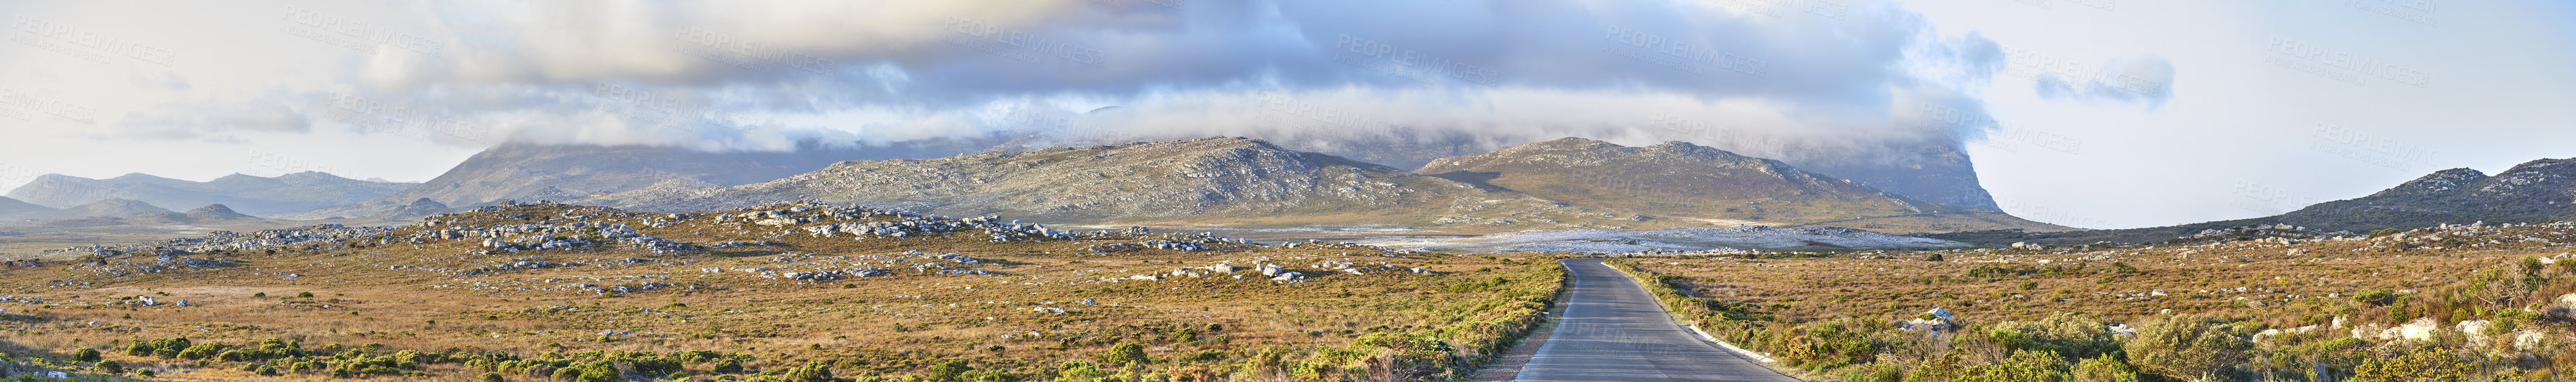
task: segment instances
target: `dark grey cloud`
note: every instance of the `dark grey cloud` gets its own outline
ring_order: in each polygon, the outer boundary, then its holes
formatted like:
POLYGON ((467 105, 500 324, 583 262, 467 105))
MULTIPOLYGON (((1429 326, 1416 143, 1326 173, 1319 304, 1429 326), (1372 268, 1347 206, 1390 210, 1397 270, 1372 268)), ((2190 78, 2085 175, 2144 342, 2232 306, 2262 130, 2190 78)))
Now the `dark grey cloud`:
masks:
MULTIPOLYGON (((1749 14, 1694 1, 1465 1, 1401 2, 1320 0, 1150 3, 1039 2, 1007 8, 979 5, 888 3, 821 5, 808 9, 766 4, 659 3, 648 5, 474 3, 444 6, 440 14, 456 45, 443 58, 368 62, 372 80, 350 92, 469 114, 513 116, 490 124, 506 139, 754 143, 794 138, 859 139, 1067 130, 1073 123, 1028 123, 1011 113, 1074 115, 1102 106, 1132 105, 1130 113, 1213 112, 1194 108, 1259 107, 1259 103, 1225 102, 1267 93, 1337 102, 1363 99, 1409 107, 1371 115, 1433 136, 1490 135, 1505 143, 1553 134, 1634 131, 1635 140, 1711 140, 1704 131, 1638 128, 1636 115, 1657 112, 1725 120, 1758 108, 1768 121, 1728 133, 1767 136, 1769 142, 1822 142, 1838 139, 1958 140, 1974 134, 1975 125, 1920 123, 1921 103, 1982 113, 1976 99, 1959 91, 1986 81, 2001 64, 1994 43, 1976 35, 1943 37, 1918 15, 1889 3, 1858 0, 1830 13, 1749 14), (1610 106, 1582 123, 1584 111, 1558 110, 1560 125, 1460 121, 1445 115, 1491 111, 1495 90, 1529 101, 1549 92, 1609 99, 1684 99, 1652 110, 1610 106), (651 95, 649 106, 593 93, 604 84, 651 95), (1723 102, 1735 111, 1710 113, 1723 102)), ((1275 126, 1210 126, 1168 135, 1278 131, 1275 126)), ((1140 123, 1132 116, 1092 118, 1101 123, 1140 123)), ((1134 135, 1151 136, 1176 128, 1150 127, 1134 135)))

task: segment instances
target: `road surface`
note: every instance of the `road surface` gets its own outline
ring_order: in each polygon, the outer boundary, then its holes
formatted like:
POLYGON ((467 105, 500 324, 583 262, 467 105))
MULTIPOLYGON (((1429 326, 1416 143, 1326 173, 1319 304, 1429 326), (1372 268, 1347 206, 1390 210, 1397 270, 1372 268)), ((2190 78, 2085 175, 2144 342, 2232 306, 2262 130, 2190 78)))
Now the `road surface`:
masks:
POLYGON ((1570 259, 1562 262, 1572 276, 1568 307, 1554 332, 1517 376, 1516 381, 1770 381, 1793 382, 1797 381, 1707 342, 1675 323, 1650 295, 1636 281, 1594 259, 1570 259))

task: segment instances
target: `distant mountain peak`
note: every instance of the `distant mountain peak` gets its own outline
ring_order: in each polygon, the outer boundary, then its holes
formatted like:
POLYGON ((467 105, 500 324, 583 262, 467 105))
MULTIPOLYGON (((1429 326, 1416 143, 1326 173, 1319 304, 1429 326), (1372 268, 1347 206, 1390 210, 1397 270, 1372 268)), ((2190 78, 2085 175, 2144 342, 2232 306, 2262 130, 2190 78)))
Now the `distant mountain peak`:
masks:
POLYGON ((303 172, 271 178, 236 173, 204 182, 187 181, 137 173, 106 179, 90 179, 58 174, 47 174, 8 192, 9 197, 48 207, 71 208, 113 198, 140 200, 155 205, 174 205, 178 206, 220 204, 252 214, 292 213, 360 201, 409 188, 414 184, 356 181, 316 172, 303 172))
POLYGON ((197 220, 225 220, 252 219, 256 217, 239 213, 222 204, 209 204, 209 205, 188 211, 184 214, 189 218, 197 220))
POLYGON ((1237 226, 1381 226, 1469 233, 1540 228, 1661 228, 1764 223, 1831 223, 1901 215, 1915 220, 1890 224, 1946 231, 2004 226, 2037 229, 2052 228, 1991 213, 1972 220, 1925 210, 1865 187, 1818 177, 1772 162, 1685 143, 1632 148, 1581 138, 1534 143, 1490 153, 1433 161, 1490 173, 1452 174, 1407 171, 1332 155, 1288 149, 1257 138, 1209 137, 1192 139, 973 153, 942 158, 844 161, 818 171, 750 185, 685 189, 689 184, 666 181, 647 188, 589 196, 569 203, 606 205, 649 211, 677 211, 732 208, 795 200, 847 203, 947 215, 1000 215, 1065 222, 1237 226), (1741 211, 1740 215, 1770 214, 1783 220, 1701 219, 1709 215, 1668 212, 1708 195, 1729 195, 1725 205, 1688 206, 1695 211, 1741 211), (1495 173, 1507 180, 1562 179, 1494 187, 1495 173), (1536 188, 1559 185, 1599 186, 1588 192, 1536 188), (1653 196, 1627 193, 1655 190, 1653 196))
POLYGON ((495 146, 473 155, 438 176, 413 187, 363 200, 310 211, 279 215, 286 218, 307 219, 377 216, 394 213, 416 199, 427 198, 449 206, 469 207, 506 199, 531 200, 540 193, 561 192, 554 197, 581 197, 639 190, 674 178, 729 186, 765 182, 814 171, 842 161, 946 156, 956 152, 985 150, 990 142, 968 139, 889 143, 857 147, 800 141, 796 151, 701 151, 684 148, 631 145, 596 145, 512 143, 495 146))
POLYGON ((140 173, 129 173, 106 180, 134 182, 157 182, 161 183, 172 182, 187 182, 189 181, 175 179, 140 173))
POLYGON ((2410 229, 2443 224, 2464 224, 2481 221, 2492 223, 2535 223, 2576 218, 2576 167, 2572 159, 2543 159, 2524 163, 2492 176, 2474 169, 2464 168, 2441 170, 2364 197, 2320 203, 2277 217, 2282 222, 2328 230, 2366 231, 2384 228, 2410 229))

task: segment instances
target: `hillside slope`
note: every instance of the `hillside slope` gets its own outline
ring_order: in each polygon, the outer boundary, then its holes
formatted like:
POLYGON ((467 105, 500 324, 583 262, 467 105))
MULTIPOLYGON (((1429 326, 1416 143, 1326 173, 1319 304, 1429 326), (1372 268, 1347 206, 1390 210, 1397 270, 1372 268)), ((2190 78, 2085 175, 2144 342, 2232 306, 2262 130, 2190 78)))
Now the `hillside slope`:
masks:
MULTIPOLYGON (((1779 164, 1689 145, 1638 149, 1581 140, 1562 141, 1564 148, 1540 144, 1477 157, 1443 160, 1461 168, 1488 165, 1517 174, 1567 174, 1600 171, 1596 167, 1652 156, 1678 176, 1636 179, 1635 185, 1681 188, 1670 195, 1634 195, 1621 190, 1547 186, 1585 182, 1566 181, 1543 184, 1534 175, 1482 179, 1471 171, 1426 175, 1324 154, 1294 151, 1254 138, 1217 137, 1193 140, 982 153, 927 160, 852 161, 781 180, 734 187, 695 187, 683 182, 667 182, 642 189, 571 202, 660 211, 736 208, 773 202, 807 200, 911 209, 949 215, 996 215, 1069 223, 1251 228, 1330 227, 1377 227, 1464 234, 1539 229, 1645 229, 1834 222, 1946 213, 1938 210, 1909 208, 1908 203, 1838 180, 1804 173, 1779 164), (1706 206, 1678 212, 1669 209, 1670 196, 1713 192, 1740 196, 1733 199, 1683 200, 1706 206)), ((1970 229, 2049 228, 2044 225, 1992 225, 1979 220, 1970 229)))
POLYGON ((418 186, 366 200, 288 216, 297 219, 323 219, 337 217, 410 217, 432 212, 417 209, 425 198, 440 205, 467 208, 504 200, 570 200, 594 195, 633 191, 668 181, 724 186, 740 185, 774 180, 820 169, 835 162, 856 159, 881 159, 935 156, 982 146, 980 141, 942 141, 862 148, 836 148, 810 144, 790 152, 706 152, 674 147, 510 144, 494 147, 472 156, 440 176, 418 186))
POLYGON ((9 215, 25 213, 51 211, 56 210, 52 208, 25 202, 12 198, 4 197, 0 197, 0 219, 8 219, 9 215))
MULTIPOLYGON (((1739 132, 1707 131, 1673 137, 1737 153, 1772 159, 1815 173, 1846 180, 1887 192, 1937 204, 1991 210, 1999 208, 1991 195, 1980 185, 1973 162, 1954 142, 1937 139, 1910 140, 1895 139, 1864 145, 1819 144, 1783 136, 1766 136, 1739 132)), ((1522 136, 1394 127, 1387 130, 1344 134, 1255 134, 1250 137, 1268 139, 1288 149, 1320 153, 1401 168, 1419 168, 1441 158, 1479 154, 1553 138, 1544 136, 1522 136)), ((1093 145, 1182 138, 1174 136, 1142 136, 1072 137, 1032 132, 1036 141, 1059 145, 1093 145)), ((1671 129, 1677 126, 1642 126, 1649 129, 1671 129)))
POLYGON ((2524 163, 2492 176, 2467 168, 2440 171, 2361 198, 2324 202, 2282 215, 2279 222, 2331 231, 2346 230, 2361 232, 2384 228, 2413 229, 2447 223, 2462 224, 2483 221, 2491 223, 2541 223, 2576 218, 2576 159, 2544 159, 2524 163))
POLYGON ((1820 225, 1897 232, 1940 232, 2010 228, 2045 232, 2067 228, 2019 219, 1995 211, 1943 206, 1885 192, 1849 181, 1809 172, 1775 160, 1756 158, 1682 142, 1670 142, 1642 147, 1629 147, 1581 138, 1562 139, 1528 144, 1489 153, 1434 160, 1416 173, 1472 182, 1581 206, 1643 212, 1653 216, 1726 224, 1820 225))
POLYGON ((2576 159, 2543 159, 2524 163, 2492 176, 2467 168, 2442 170, 2363 197, 2319 203, 2292 212, 2274 216, 2158 227, 2045 233, 2001 232, 1962 232, 1935 236, 1943 239, 1988 243, 2023 241, 2043 243, 2076 244, 2104 241, 2122 243, 2155 242, 2231 228, 2280 224, 2327 232, 2338 231, 2367 232, 2382 229, 2410 230, 2447 224, 2496 223, 2540 223, 2576 219, 2576 159))
POLYGON ((1559 206, 1555 202, 1326 155, 1287 150, 1260 140, 1221 137, 1195 140, 971 154, 938 159, 843 162, 819 171, 770 182, 734 187, 684 191, 662 188, 576 201, 670 211, 748 206, 779 201, 812 200, 909 208, 947 215, 1004 215, 1064 222, 1236 226, 1282 226, 1380 224, 1445 227, 1466 231, 1486 231, 1526 223, 1625 226, 1627 216, 1559 206))

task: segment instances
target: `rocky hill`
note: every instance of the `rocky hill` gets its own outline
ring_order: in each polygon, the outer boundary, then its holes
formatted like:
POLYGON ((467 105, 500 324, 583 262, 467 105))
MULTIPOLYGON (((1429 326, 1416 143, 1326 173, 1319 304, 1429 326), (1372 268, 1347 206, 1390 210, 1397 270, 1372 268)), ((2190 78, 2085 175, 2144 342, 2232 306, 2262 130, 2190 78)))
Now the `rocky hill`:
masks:
POLYGON ((184 214, 188 219, 201 221, 216 220, 233 220, 256 219, 256 217, 239 213, 222 204, 212 204, 200 208, 188 211, 184 214))
MULTIPOLYGON (((928 160, 852 161, 781 180, 734 187, 696 188, 673 182, 628 192, 572 201, 647 210, 672 211, 734 208, 783 201, 812 200, 917 210, 948 215, 997 215, 1068 223, 1257 228, 1373 226, 1455 233, 1485 233, 1531 229, 1643 229, 1803 223, 1875 224, 1859 220, 1947 213, 1938 207, 1921 207, 1848 182, 1810 174, 1780 164, 1685 144, 1632 149, 1586 140, 1561 140, 1482 155, 1441 160, 1434 168, 1456 171, 1410 172, 1330 155, 1290 150, 1262 140, 1219 136, 1205 139, 971 154, 928 160), (1669 177, 1620 178, 1630 189, 1602 188, 1602 179, 1570 179, 1571 174, 1645 170, 1624 164, 1642 160, 1664 167, 1669 177), (1646 188, 1669 191, 1651 196, 1632 193, 1646 188), (1676 201, 1697 204, 1684 210, 1673 210, 1676 201), (1724 194, 1728 197, 1680 198, 1700 194, 1724 194)), ((2001 225, 1975 219, 1968 229, 2051 228, 2040 224, 2001 225)), ((1964 222, 1945 215, 1931 219, 1964 222)))
POLYGON ((1523 145, 1490 153, 1438 159, 1415 172, 1456 180, 1465 180, 1573 204, 1636 211, 1653 211, 1662 216, 1766 222, 1799 223, 1866 217, 1915 214, 1929 211, 1896 197, 1848 182, 1803 171, 1773 160, 1748 157, 1688 143, 1670 142, 1644 147, 1628 147, 1583 138, 1567 138, 1523 145))
POLYGON ((2104 241, 2125 243, 2162 241, 2239 227, 2277 225, 2329 232, 2339 231, 2366 232, 2382 229, 2408 230, 2449 224, 2494 223, 2542 223, 2576 219, 2576 159, 2544 159, 2524 163, 2492 176, 2467 168, 2442 170, 2364 197, 2320 203, 2278 216, 2146 228, 2039 233, 2009 232, 1969 232, 1935 235, 1944 239, 1991 243, 2019 241, 2072 244, 2104 241))
POLYGON ((1221 137, 1193 140, 971 154, 938 159, 843 162, 819 171, 770 182, 734 187, 683 191, 668 189, 645 190, 575 203, 598 203, 668 211, 739 207, 780 201, 811 200, 907 208, 949 215, 1003 215, 1063 222, 1251 226, 1330 224, 1396 224, 1412 226, 1447 226, 1473 231, 1531 221, 1564 224, 1623 225, 1611 222, 1628 216, 1560 206, 1545 200, 1327 155, 1288 150, 1260 140, 1221 137))
POLYGON ((2446 224, 2464 224, 2482 221, 2490 223, 2542 223, 2576 218, 2576 159, 2544 159, 2524 163, 2492 176, 2467 168, 2443 170, 2374 194, 2359 198, 2320 203, 2277 217, 2278 222, 2330 231, 2347 230, 2362 232, 2384 228, 2411 229, 2446 224))
POLYGON ((9 192, 8 197, 55 208, 66 208, 111 199, 132 199, 156 205, 182 206, 216 204, 235 206, 242 212, 252 214, 278 214, 304 211, 355 202, 400 191, 417 184, 355 180, 318 172, 301 172, 272 177, 263 177, 235 174, 204 182, 197 182, 140 174, 132 174, 106 179, 92 179, 56 174, 43 175, 9 192))
POLYGON ((411 217, 426 214, 417 202, 425 198, 443 206, 468 207, 487 205, 500 200, 565 200, 643 189, 666 181, 723 186, 740 185, 774 180, 819 169, 843 160, 930 157, 980 149, 981 141, 937 141, 862 148, 839 148, 810 145, 789 152, 706 152, 674 147, 510 144, 494 147, 474 155, 442 175, 415 187, 358 202, 284 216, 297 219, 315 219, 393 216, 411 217))
MULTIPOLYGON (((1937 204, 1988 210, 2000 209, 1990 194, 1980 185, 1971 159, 1952 142, 1937 140, 1888 142, 1854 146, 1809 144, 1799 140, 1758 136, 1717 134, 1698 141, 1719 149, 1773 159, 1815 173, 1846 180, 1894 194, 1937 204)), ((1360 161, 1404 168, 1418 168, 1441 158, 1479 154, 1512 146, 1538 142, 1550 137, 1499 136, 1399 128, 1395 131, 1355 134, 1316 134, 1272 137, 1277 144, 1290 149, 1334 155, 1360 161)), ((1079 145, 1127 143, 1144 137, 1120 137, 1119 141, 1086 140, 1075 137, 1046 136, 1034 141, 1079 145)))
POLYGON ((1720 224, 1823 225, 1897 232, 1941 232, 2009 227, 2037 231, 2054 231, 2068 228, 2018 219, 1995 211, 1940 205, 1882 191, 1853 182, 1810 172, 1775 160, 1750 157, 1688 143, 1670 142, 1643 147, 1628 147, 1578 137, 1516 146, 1491 153, 1437 159, 1416 172, 1471 182, 1580 206, 1643 212, 1655 217, 1686 219, 1720 224))

